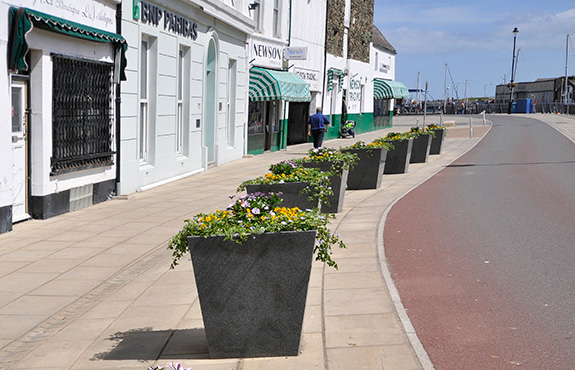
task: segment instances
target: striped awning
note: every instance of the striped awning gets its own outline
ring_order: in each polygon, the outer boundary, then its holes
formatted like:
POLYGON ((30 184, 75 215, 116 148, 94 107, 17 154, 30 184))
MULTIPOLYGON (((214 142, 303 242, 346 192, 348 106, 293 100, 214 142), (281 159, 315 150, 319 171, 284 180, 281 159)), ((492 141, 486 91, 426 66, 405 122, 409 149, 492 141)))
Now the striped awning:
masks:
POLYGON ((386 80, 376 78, 374 81, 374 99, 394 99, 409 98, 410 96, 409 91, 405 85, 398 81, 386 80))
POLYGON ((19 8, 11 7, 9 10, 9 29, 8 52, 8 68, 15 71, 27 71, 26 55, 28 52, 28 45, 26 39, 26 35, 35 27, 45 30, 91 41, 105 43, 111 43, 118 49, 116 66, 118 69, 120 80, 126 80, 125 71, 127 64, 126 54, 128 47, 127 43, 123 36, 64 19, 27 8, 19 8))
POLYGON ((328 91, 331 91, 333 88, 333 78, 338 76, 339 80, 339 85, 340 91, 343 86, 343 79, 344 73, 342 70, 335 68, 330 68, 327 73, 328 77, 328 91))
POLYGON ((293 102, 306 102, 311 101, 311 95, 308 84, 297 74, 284 71, 278 71, 254 67, 250 69, 249 82, 249 96, 252 101, 260 101, 283 100, 293 102))

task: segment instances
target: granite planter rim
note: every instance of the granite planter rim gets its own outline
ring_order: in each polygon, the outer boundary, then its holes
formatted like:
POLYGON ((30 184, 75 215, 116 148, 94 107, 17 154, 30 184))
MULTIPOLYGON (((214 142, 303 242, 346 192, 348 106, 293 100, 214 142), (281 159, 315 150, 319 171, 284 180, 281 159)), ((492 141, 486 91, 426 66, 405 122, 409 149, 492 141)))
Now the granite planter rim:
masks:
POLYGON ((226 241, 223 236, 196 236, 188 237, 188 241, 208 346, 210 358, 237 358, 252 357, 297 356, 299 352, 307 294, 314 250, 316 230, 306 231, 287 231, 257 234, 240 244, 233 241, 226 241))

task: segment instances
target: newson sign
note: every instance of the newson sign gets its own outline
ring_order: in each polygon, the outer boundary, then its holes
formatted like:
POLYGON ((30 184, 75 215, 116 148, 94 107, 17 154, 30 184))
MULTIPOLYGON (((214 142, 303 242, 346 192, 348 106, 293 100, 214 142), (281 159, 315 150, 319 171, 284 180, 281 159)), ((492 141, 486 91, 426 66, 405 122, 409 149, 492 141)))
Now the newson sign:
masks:
POLYGON ((280 45, 269 44, 256 40, 252 40, 251 51, 251 55, 254 64, 263 67, 282 68, 283 66, 284 47, 280 45))
POLYGON ((158 27, 162 25, 164 29, 185 37, 189 37, 195 41, 198 35, 197 29, 198 24, 184 17, 171 12, 158 6, 139 0, 134 0, 133 7, 133 19, 139 19, 142 24, 149 24, 158 27))

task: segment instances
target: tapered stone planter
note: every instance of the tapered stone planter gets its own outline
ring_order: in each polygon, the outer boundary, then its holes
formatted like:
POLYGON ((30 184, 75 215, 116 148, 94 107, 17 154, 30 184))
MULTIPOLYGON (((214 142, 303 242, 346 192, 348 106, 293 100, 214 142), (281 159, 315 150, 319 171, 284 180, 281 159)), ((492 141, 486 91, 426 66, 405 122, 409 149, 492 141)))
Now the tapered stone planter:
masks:
POLYGON ((431 134, 420 134, 417 138, 413 139, 412 151, 411 152, 410 163, 426 163, 429 155, 432 138, 431 134))
POLYGON ((343 163, 341 162, 335 163, 331 161, 326 161, 324 162, 310 162, 302 164, 304 167, 313 168, 317 168, 324 172, 330 171, 334 165, 335 166, 339 167, 336 174, 330 177, 330 186, 333 192, 333 195, 329 196, 327 200, 328 204, 321 203, 320 210, 325 213, 337 213, 341 211, 343 207, 345 191, 347 186, 348 175, 349 171, 342 168, 343 163))
POLYGON ((234 358, 280 356, 297 356, 299 352, 302 327, 315 240, 316 231, 283 232, 257 234, 239 245, 233 241, 224 241, 223 236, 201 237, 189 237, 188 241, 203 319, 210 358, 234 358))
POLYGON ((273 184, 254 184, 246 186, 246 193, 255 193, 259 192, 264 193, 277 193, 281 192, 280 198, 283 199, 279 206, 290 208, 297 207, 303 210, 308 209, 318 208, 318 200, 317 196, 312 196, 312 200, 309 199, 313 194, 305 190, 310 184, 309 182, 285 182, 287 183, 273 184))
POLYGON ((385 167, 383 173, 386 174, 399 174, 406 173, 408 169, 412 152, 413 139, 411 138, 407 140, 395 141, 389 141, 389 143, 393 145, 394 149, 388 151, 385 167))
POLYGON ((437 129, 433 130, 435 133, 435 137, 432 138, 430 150, 429 154, 432 155, 436 155, 441 154, 442 145, 445 137, 445 130, 443 129, 437 129))
POLYGON ((348 149, 343 151, 358 154, 358 160, 353 169, 349 171, 347 182, 347 187, 349 190, 372 189, 380 188, 382 179, 383 169, 386 163, 388 152, 382 148, 377 148, 373 149, 348 149))

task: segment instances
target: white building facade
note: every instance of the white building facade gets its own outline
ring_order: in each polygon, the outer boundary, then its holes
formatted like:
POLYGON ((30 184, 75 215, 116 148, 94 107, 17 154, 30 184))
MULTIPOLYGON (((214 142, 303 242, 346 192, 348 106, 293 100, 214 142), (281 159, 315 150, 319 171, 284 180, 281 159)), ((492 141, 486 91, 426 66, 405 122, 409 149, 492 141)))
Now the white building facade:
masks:
POLYGON ((254 21, 249 18, 248 1, 211 1, 191 0, 171 1, 149 0, 151 1, 124 2, 122 6, 122 34, 128 42, 128 66, 126 70, 127 80, 122 85, 122 125, 120 155, 120 181, 118 193, 126 194, 160 185, 242 157, 245 152, 245 130, 248 80, 247 37, 254 29, 254 21))

